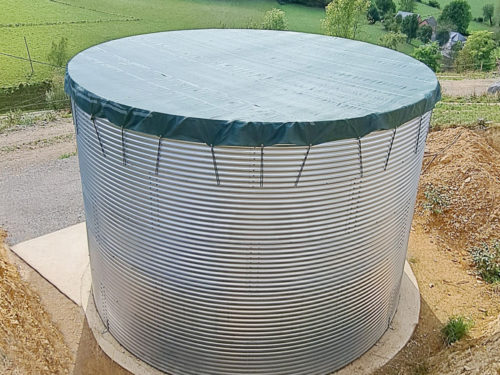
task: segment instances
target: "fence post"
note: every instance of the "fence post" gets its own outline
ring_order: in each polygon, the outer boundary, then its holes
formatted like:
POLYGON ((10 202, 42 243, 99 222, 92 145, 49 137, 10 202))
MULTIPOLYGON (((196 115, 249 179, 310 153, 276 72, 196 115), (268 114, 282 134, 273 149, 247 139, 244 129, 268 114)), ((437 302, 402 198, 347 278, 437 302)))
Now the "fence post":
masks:
POLYGON ((32 62, 28 46, 27 41, 25 35, 24 37, 25 45, 27 50, 29 62, 30 62, 31 70, 32 74, 34 74, 34 71, 32 62))

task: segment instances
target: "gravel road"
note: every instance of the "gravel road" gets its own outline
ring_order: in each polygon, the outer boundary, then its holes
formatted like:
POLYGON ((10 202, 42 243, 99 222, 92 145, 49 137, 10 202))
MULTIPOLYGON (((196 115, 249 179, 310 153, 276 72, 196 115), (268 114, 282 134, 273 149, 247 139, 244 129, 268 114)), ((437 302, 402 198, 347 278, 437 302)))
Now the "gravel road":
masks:
POLYGON ((486 93, 489 86, 498 81, 498 78, 492 78, 488 79, 475 79, 453 80, 440 80, 441 87, 444 94, 454 96, 482 95, 486 93))
POLYGON ((11 245, 84 221, 84 215, 79 172, 72 120, 59 118, 51 123, 42 122, 26 127, 19 127, 0 135, 0 224, 9 234, 7 242, 11 245))

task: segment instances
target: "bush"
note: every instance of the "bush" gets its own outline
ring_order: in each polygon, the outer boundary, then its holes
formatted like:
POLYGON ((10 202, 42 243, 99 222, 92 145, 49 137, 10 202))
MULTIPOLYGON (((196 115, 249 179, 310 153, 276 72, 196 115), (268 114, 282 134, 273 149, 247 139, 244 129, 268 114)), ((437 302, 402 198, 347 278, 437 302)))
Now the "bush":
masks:
POLYGON ((380 20, 380 16, 377 7, 372 3, 371 3, 367 13, 367 19, 371 25, 372 24, 373 24, 380 20))
POLYGON ((407 42, 410 43, 412 39, 414 39, 417 35, 418 27, 419 23, 418 21, 418 17, 415 13, 406 17, 402 20, 401 29, 402 32, 407 35, 407 42))
POLYGON ((56 110, 70 107, 70 101, 64 90, 64 77, 61 75, 55 75, 52 81, 52 87, 46 91, 45 95, 45 99, 49 108, 56 110))
POLYGON ((432 184, 428 184, 425 189, 424 193, 425 201, 423 204, 424 209, 430 210, 433 214, 441 214, 449 205, 449 197, 447 193, 441 188, 436 187, 432 184))
POLYGON ((456 61, 456 66, 458 71, 473 70, 490 70, 495 67, 496 63, 495 54, 496 45, 493 33, 483 30, 472 33, 465 44, 462 50, 458 54, 456 61))
POLYGON ((450 345, 466 336, 470 330, 473 324, 472 321, 462 316, 453 316, 448 319, 446 324, 441 331, 444 337, 444 339, 447 345, 450 345))
POLYGON ((287 22, 285 14, 283 10, 274 8, 265 13, 264 20, 262 27, 263 29, 272 30, 286 30, 288 26, 287 27, 287 22))
POLYGON ((384 17, 382 18, 385 18, 386 13, 391 13, 389 14, 395 13, 396 10, 396 6, 393 0, 375 0, 375 3, 377 8, 384 17))
POLYGON ((418 39, 422 41, 424 44, 430 42, 432 35, 432 27, 427 25, 424 25, 418 29, 417 34, 418 39))
POLYGON ((474 19, 476 22, 482 23, 484 22, 484 18, 482 17, 478 17, 474 19))
POLYGON ((59 43, 53 42, 52 43, 51 49, 47 56, 48 61, 52 64, 60 67, 65 65, 67 61, 68 57, 67 46, 68 42, 67 38, 63 37, 57 42, 59 43))
POLYGON ((355 39, 358 26, 361 20, 360 17, 366 14, 370 5, 369 0, 336 0, 329 3, 325 10, 325 17, 321 22, 321 27, 326 35, 352 39, 355 39))
POLYGON ((436 0, 429 0, 428 3, 429 6, 440 9, 440 3, 436 0))
POLYGON ((438 42, 440 46, 442 46, 447 43, 450 38, 450 31, 448 28, 442 27, 438 27, 437 31, 436 32, 436 41, 438 42))
POLYGON ((404 43, 406 39, 406 35, 402 33, 398 32, 393 32, 391 31, 381 36, 381 37, 379 41, 382 46, 396 50, 400 44, 404 43))
POLYGON ((479 273, 484 280, 491 283, 496 283, 500 282, 500 240, 492 240, 490 244, 483 242, 480 246, 474 247, 471 250, 472 257, 475 265, 479 272, 479 273))

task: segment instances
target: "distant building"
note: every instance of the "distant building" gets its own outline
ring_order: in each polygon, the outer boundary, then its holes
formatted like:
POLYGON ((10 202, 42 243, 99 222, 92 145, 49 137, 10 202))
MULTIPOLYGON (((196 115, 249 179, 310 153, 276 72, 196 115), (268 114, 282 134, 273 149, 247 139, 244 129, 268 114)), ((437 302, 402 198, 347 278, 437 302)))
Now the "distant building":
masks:
POLYGON ((433 32, 435 32, 438 24, 436 19, 432 16, 428 18, 421 21, 419 25, 420 26, 430 26, 433 30, 433 32))
POLYGON ((451 58, 451 54, 452 48, 455 44, 459 42, 464 43, 466 42, 467 38, 460 33, 454 31, 450 31, 450 37, 447 43, 442 46, 441 51, 441 52, 444 57, 451 58))
MULTIPOLYGON (((408 16, 414 15, 415 13, 410 12, 398 11, 396 15, 396 17, 399 16, 403 17, 401 18, 403 19, 407 17, 408 16)), ((420 15, 417 14, 416 13, 419 24, 421 23, 421 19, 420 15)))

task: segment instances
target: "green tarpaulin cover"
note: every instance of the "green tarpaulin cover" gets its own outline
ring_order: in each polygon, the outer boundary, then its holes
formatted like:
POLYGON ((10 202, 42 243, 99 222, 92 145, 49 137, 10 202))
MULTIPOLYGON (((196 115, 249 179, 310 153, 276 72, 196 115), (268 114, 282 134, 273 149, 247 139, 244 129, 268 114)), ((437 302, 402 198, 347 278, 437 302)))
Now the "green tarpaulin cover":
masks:
POLYGON ((209 145, 267 146, 277 144, 312 145, 336 140, 361 137, 375 130, 394 128, 431 110, 440 98, 440 86, 434 73, 425 65, 406 55, 381 47, 357 41, 305 33, 252 30, 210 29, 177 31, 140 35, 107 42, 90 48, 76 55, 67 65, 65 89, 75 103, 90 115, 106 119, 122 128, 167 138, 205 143, 209 145))

